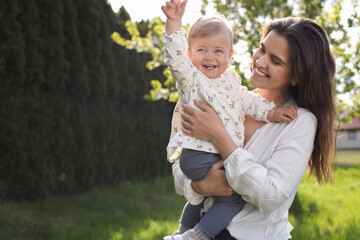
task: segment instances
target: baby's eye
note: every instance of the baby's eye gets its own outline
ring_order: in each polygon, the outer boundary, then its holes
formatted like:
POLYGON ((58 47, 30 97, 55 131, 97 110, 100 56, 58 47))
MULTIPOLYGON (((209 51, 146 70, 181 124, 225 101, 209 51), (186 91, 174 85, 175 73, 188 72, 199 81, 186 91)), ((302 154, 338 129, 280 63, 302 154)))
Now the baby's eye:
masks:
POLYGON ((214 51, 216 52, 214 53, 222 53, 223 51, 219 49, 214 51))
POLYGON ((198 49, 198 52, 202 52, 201 53, 205 52, 205 49, 198 49))

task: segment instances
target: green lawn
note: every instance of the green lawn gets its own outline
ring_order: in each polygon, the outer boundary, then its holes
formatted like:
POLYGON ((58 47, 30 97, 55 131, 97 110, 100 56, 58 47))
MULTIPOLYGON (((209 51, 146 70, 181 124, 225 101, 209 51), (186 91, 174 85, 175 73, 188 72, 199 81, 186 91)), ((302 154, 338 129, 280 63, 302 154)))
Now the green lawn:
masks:
POLYGON ((118 187, 98 189, 82 195, 67 197, 52 197, 43 202, 25 203, 2 203, 0 207, 0 239, 11 240, 107 240, 134 239, 161 239, 164 234, 171 231, 178 226, 177 220, 185 200, 174 192, 173 182, 171 177, 157 179, 151 182, 142 184, 124 183, 118 187))
POLYGON ((295 228, 292 233, 293 239, 347 239, 360 240, 360 152, 341 152, 337 154, 337 159, 335 167, 334 183, 321 186, 316 185, 315 178, 307 179, 306 175, 298 191, 297 198, 292 207, 292 213, 290 217, 290 221, 295 228))
MULTIPOLYGON (((171 177, 157 179, 148 183, 124 183, 115 188, 105 188, 97 189, 85 194, 67 197, 52 197, 42 201, 30 203, 0 203, 0 239, 9 240, 136 240, 161 240, 163 235, 170 233, 176 229, 183 205, 186 201, 180 196, 176 195, 171 177)), ((333 185, 317 186, 313 177, 309 179, 305 176, 301 185, 295 202, 291 210, 290 221, 295 228, 292 233, 294 239, 338 239, 349 239, 360 240, 360 152, 339 152, 335 172, 335 180, 333 185)))
POLYGON ((343 167, 347 165, 353 166, 351 165, 360 165, 360 151, 339 151, 341 152, 337 152, 337 157, 335 162, 336 164, 336 166, 341 166, 343 167))

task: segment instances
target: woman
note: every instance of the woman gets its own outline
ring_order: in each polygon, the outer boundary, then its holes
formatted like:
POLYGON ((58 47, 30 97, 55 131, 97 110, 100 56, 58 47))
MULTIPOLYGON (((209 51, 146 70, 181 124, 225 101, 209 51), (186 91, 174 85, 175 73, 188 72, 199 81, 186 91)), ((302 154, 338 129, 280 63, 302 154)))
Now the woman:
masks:
POLYGON ((324 29, 311 20, 300 18, 285 18, 271 23, 264 27, 262 40, 253 56, 253 70, 250 83, 262 97, 274 102, 278 106, 287 106, 294 105, 298 107, 297 119, 290 123, 263 123, 248 117, 245 122, 245 149, 237 147, 226 132, 214 110, 202 102, 196 102, 201 111, 185 105, 182 115, 183 130, 187 135, 210 141, 216 146, 224 161, 214 165, 202 181, 192 181, 186 178, 179 168, 178 162, 173 163, 173 172, 177 192, 186 196, 187 199, 200 199, 204 196, 230 196, 234 191, 240 194, 246 202, 242 211, 235 216, 227 228, 231 235, 222 235, 216 239, 290 239, 292 227, 288 221, 288 212, 307 166, 315 174, 319 183, 331 180, 332 161, 335 155, 335 142, 334 127, 337 116, 334 101, 334 85, 335 61, 330 51, 328 37, 324 29))

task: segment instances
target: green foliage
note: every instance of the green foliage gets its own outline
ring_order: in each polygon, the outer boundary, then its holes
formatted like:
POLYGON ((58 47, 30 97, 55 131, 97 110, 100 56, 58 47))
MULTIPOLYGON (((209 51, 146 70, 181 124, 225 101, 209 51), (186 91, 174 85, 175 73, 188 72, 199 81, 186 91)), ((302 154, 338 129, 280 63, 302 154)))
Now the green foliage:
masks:
POLYGON ((151 72, 143 67, 150 59, 150 54, 130 51, 114 43, 110 38, 111 32, 125 29, 124 22, 130 18, 124 9, 121 15, 115 15, 107 1, 87 0, 63 0, 54 2, 47 0, 33 0, 25 1, 1 0, 0 19, 0 112, 0 199, 21 201, 44 198, 50 194, 68 194, 82 191, 105 185, 115 185, 124 180, 145 180, 158 176, 169 174, 170 169, 167 164, 165 150, 169 134, 171 113, 173 105, 164 101, 157 104, 145 100, 143 96, 150 88, 149 76, 161 80, 163 68, 158 68, 151 72))
MULTIPOLYGON (((39 112, 37 96, 33 99, 33 94, 38 90, 33 87, 43 80, 43 76, 39 67, 42 60, 40 56, 40 44, 36 40, 36 33, 30 33, 27 27, 22 27, 22 21, 34 20, 34 28, 38 30, 37 19, 28 13, 23 13, 21 8, 24 3, 20 1, 2 1, 0 17, 1 24, 0 29, 0 43, 1 47, 0 52, 0 122, 1 127, 0 132, 0 156, 1 160, 0 169, 0 199, 8 196, 12 198, 22 198, 25 196, 30 198, 31 192, 36 191, 39 196, 45 195, 51 183, 47 182, 41 186, 37 186, 41 179, 49 177, 50 169, 43 163, 43 159, 34 159, 33 154, 39 151, 41 152, 40 146, 35 145, 39 139, 38 132, 34 131, 33 126, 37 124, 39 117, 29 111, 39 112), (25 43, 28 40, 35 45, 30 46, 25 43), (27 142, 35 142, 31 147, 27 142), (28 168, 34 165, 33 169, 28 168)), ((36 8, 31 9, 36 12, 36 8)))
MULTIPOLYGON (((338 111, 345 113, 351 112, 352 115, 360 115, 360 81, 359 77, 360 67, 360 38, 355 36, 356 46, 351 42, 349 34, 351 30, 360 29, 360 17, 358 13, 360 6, 360 0, 351 0, 352 10, 347 14, 343 14, 341 6, 346 2, 343 0, 332 1, 320 0, 312 1, 306 0, 296 1, 278 0, 269 2, 265 0, 250 1, 248 0, 203 0, 202 11, 204 15, 206 6, 211 2, 213 3, 217 12, 223 15, 232 23, 235 36, 235 42, 247 50, 240 50, 235 48, 235 58, 233 65, 242 78, 245 85, 252 89, 248 82, 250 75, 251 61, 250 59, 261 38, 261 31, 264 23, 272 19, 293 16, 305 17, 313 19, 325 28, 330 37, 333 52, 337 60, 336 90, 338 94, 345 93, 350 93, 354 107, 349 107, 344 103, 339 100, 338 111), (240 53, 243 57, 241 61, 237 57, 240 53)), ((145 65, 150 71, 160 65, 164 65, 162 57, 163 52, 161 41, 161 33, 164 29, 164 23, 157 18, 155 18, 148 24, 151 29, 156 27, 158 30, 153 32, 149 32, 145 38, 140 38, 136 28, 136 23, 129 21, 127 23, 127 31, 133 38, 126 40, 116 33, 113 34, 114 41, 128 48, 134 48, 140 51, 144 51, 151 52, 153 59, 145 65), (145 42, 140 44, 140 39, 145 42)), ((153 88, 145 98, 152 100, 167 99, 170 101, 177 99, 176 90, 173 86, 173 79, 165 74, 167 80, 167 84, 163 84, 159 81, 151 80, 153 88)))
MULTIPOLYGON (((115 31, 111 36, 114 42, 130 50, 135 48, 137 52, 145 52, 152 55, 152 59, 146 63, 146 69, 153 70, 161 66, 163 67, 165 66, 163 56, 163 45, 161 40, 162 36, 162 31, 164 30, 165 26, 161 19, 157 17, 147 23, 147 33, 145 37, 142 37, 138 29, 138 24, 128 19, 125 24, 127 32, 131 37, 131 39, 127 39, 126 36, 122 36, 120 33, 115 31)), ((151 80, 151 84, 152 88, 149 93, 144 95, 145 100, 158 100, 165 99, 171 102, 177 102, 179 95, 175 87, 175 82, 172 77, 169 71, 166 68, 163 73, 166 79, 163 83, 158 80, 151 80)))

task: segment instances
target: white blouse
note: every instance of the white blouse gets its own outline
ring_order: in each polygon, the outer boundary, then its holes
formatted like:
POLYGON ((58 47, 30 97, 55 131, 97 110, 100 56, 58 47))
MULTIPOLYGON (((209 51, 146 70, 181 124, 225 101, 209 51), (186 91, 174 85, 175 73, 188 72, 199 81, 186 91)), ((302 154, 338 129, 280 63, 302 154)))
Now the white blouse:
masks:
MULTIPOLYGON (((315 136, 317 125, 317 120, 314 114, 303 108, 297 108, 297 118, 290 123, 267 123, 255 132, 244 148, 237 148, 224 162, 227 178, 232 189, 241 195, 246 202, 245 206, 233 219, 227 228, 232 236, 237 239, 251 240, 272 239, 291 239, 290 231, 294 228, 288 222, 288 210, 292 203, 308 164, 309 159, 313 150, 315 136)), ((189 202, 195 203, 199 202, 204 198, 191 188, 191 181, 181 171, 177 161, 173 165, 173 175, 177 193, 186 197, 189 202)), ((296 105, 295 100, 291 99, 285 106, 296 105)))
POLYGON ((172 122, 170 141, 168 145, 168 159, 172 161, 176 160, 178 156, 177 148, 184 148, 214 153, 218 152, 215 147, 211 142, 201 140, 185 135, 182 130, 181 121, 182 103, 188 104, 194 107, 193 100, 198 99, 207 102, 217 113, 230 136, 237 146, 243 147, 244 135, 244 131, 243 122, 245 118, 245 114, 251 116, 260 121, 268 122, 267 117, 268 111, 275 107, 275 103, 269 103, 267 99, 263 98, 258 94, 249 91, 246 87, 241 85, 241 77, 233 70, 227 69, 219 78, 213 79, 208 78, 192 64, 187 54, 187 50, 188 46, 186 38, 186 31, 183 29, 168 35, 163 32, 164 56, 164 61, 167 65, 173 77, 176 82, 176 86, 180 93, 180 100, 175 107, 173 115, 172 122))

